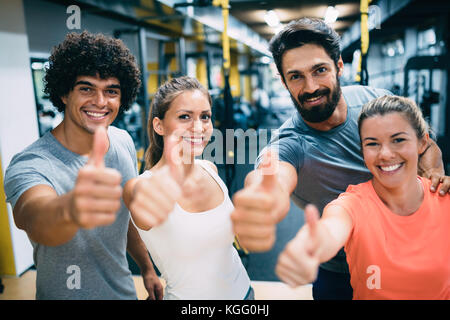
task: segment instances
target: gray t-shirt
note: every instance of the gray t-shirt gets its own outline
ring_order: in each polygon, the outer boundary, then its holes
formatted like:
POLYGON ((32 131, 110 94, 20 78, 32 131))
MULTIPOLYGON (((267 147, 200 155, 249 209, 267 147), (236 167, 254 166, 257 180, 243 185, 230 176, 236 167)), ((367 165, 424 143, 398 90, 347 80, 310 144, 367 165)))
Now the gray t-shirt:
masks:
MULTIPOLYGON (((91 230, 79 229, 73 239, 62 245, 52 247, 36 243, 32 241, 34 262, 37 270, 36 290, 36 299, 137 299, 134 284, 126 257, 127 235, 130 218, 129 212, 123 203, 112 225, 95 228, 91 230)), ((7 200, 14 207, 18 199, 25 191, 34 186, 43 184, 51 186, 60 196, 73 189, 80 168, 86 164, 87 157, 76 154, 62 146, 51 133, 46 134, 21 152, 15 155, 7 169, 5 177, 5 189, 7 200)), ((136 153, 132 139, 126 131, 110 126, 108 132, 110 147, 105 157, 105 166, 116 169, 122 174, 122 187, 129 179, 137 176, 136 153)))
MULTIPOLYGON (((326 205, 345 191, 350 184, 358 184, 369 180, 372 176, 364 163, 361 150, 357 121, 362 105, 380 96, 392 94, 387 90, 355 85, 355 86, 342 87, 342 93, 348 107, 347 119, 344 123, 328 131, 318 131, 308 126, 297 112, 281 126, 276 134, 272 137, 268 147, 277 146, 280 161, 288 162, 296 168, 298 176, 298 183, 291 196, 292 200, 301 208, 310 203, 315 204, 321 213, 326 205)), ((321 265, 325 269, 337 272, 348 272, 348 266, 346 262, 344 250, 340 250, 335 258, 321 265)), ((260 161, 263 150, 255 163, 256 168, 260 161)))

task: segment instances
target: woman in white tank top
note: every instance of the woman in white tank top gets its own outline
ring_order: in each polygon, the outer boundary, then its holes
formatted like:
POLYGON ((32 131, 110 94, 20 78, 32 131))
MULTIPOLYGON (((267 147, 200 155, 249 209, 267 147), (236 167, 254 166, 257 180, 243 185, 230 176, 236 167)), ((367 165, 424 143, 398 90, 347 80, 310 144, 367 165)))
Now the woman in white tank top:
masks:
POLYGON ((132 220, 166 283, 164 299, 231 299, 236 300, 253 298, 250 280, 237 252, 233 245, 234 238, 230 216, 234 206, 229 198, 227 188, 217 173, 217 169, 212 162, 194 159, 201 155, 213 132, 211 117, 211 99, 207 90, 195 79, 188 77, 180 77, 167 82, 160 87, 153 98, 148 123, 149 148, 146 152, 146 171, 139 177, 128 182, 124 189, 124 200, 132 215, 132 220))

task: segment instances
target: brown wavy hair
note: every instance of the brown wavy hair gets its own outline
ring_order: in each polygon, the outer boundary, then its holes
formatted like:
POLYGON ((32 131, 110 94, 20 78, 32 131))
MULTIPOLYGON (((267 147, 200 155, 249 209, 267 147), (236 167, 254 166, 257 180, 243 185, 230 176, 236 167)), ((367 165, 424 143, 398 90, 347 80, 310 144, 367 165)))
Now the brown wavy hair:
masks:
POLYGON ((81 33, 69 33, 61 44, 55 46, 49 59, 49 66, 46 70, 46 74, 44 78, 44 92, 49 95, 49 99, 57 109, 62 113, 65 109, 65 105, 61 99, 73 89, 77 76, 98 76, 103 79, 115 77, 119 80, 121 89, 121 111, 128 110, 136 98, 139 89, 141 85, 140 77, 141 73, 136 63, 136 59, 130 51, 121 40, 112 38, 101 34, 93 34, 85 31, 81 33))
POLYGON ((182 77, 174 78, 160 86, 152 100, 147 125, 147 131, 149 139, 149 146, 145 153, 145 170, 152 168, 161 158, 163 154, 164 144, 162 136, 155 132, 153 125, 153 119, 157 117, 162 120, 164 117, 174 99, 182 93, 187 91, 198 90, 203 93, 208 100, 210 105, 212 105, 212 100, 209 93, 200 83, 197 79, 190 77, 184 76, 182 77))

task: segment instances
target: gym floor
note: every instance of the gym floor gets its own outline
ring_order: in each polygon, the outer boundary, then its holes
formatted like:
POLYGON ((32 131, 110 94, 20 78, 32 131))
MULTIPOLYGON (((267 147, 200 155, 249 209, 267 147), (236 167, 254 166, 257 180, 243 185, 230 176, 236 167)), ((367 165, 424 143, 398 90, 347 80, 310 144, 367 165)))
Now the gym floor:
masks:
MULTIPOLYGON (((255 291, 255 300, 312 300, 312 285, 307 285, 293 289, 281 282, 275 281, 252 281, 252 285, 255 291)), ((19 277, 3 277, 2 282, 4 286, 4 292, 0 296, 0 300, 34 300, 36 290, 35 286, 36 276, 36 270, 29 270, 19 277)), ((137 294, 139 300, 144 300, 147 298, 147 294, 140 276, 133 276, 137 294)), ((165 282, 162 280, 163 286, 165 282)))

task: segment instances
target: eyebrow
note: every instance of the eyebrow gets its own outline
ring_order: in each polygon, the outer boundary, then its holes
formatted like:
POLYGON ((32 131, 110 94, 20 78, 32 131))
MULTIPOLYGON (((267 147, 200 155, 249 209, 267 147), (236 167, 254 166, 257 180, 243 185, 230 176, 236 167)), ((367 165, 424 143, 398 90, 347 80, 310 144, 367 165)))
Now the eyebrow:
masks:
MULTIPOLYGON (((81 85, 86 85, 94 87, 96 87, 95 85, 88 81, 82 80, 78 81, 77 81, 74 86, 81 85)), ((118 84, 112 84, 110 85, 109 85, 105 88, 113 88, 120 89, 120 85, 118 84)))
MULTIPOLYGON (((405 132, 400 132, 396 133, 392 135, 391 134, 391 138, 393 138, 397 136, 402 134, 406 134, 407 136, 407 133, 405 132)), ((363 141, 368 140, 377 140, 377 138, 371 137, 367 137, 363 139, 363 141)))
MULTIPOLYGON (((176 113, 184 112, 187 113, 191 114, 195 112, 189 110, 181 109, 182 110, 178 110, 176 113)), ((202 113, 211 112, 211 110, 207 109, 209 110, 203 110, 202 113)))
MULTIPOLYGON (((319 68, 320 67, 327 66, 331 65, 330 64, 326 62, 322 62, 317 64, 316 64, 309 68, 309 70, 314 70, 319 68)), ((303 73, 297 70, 290 70, 285 74, 299 73, 303 73)))

